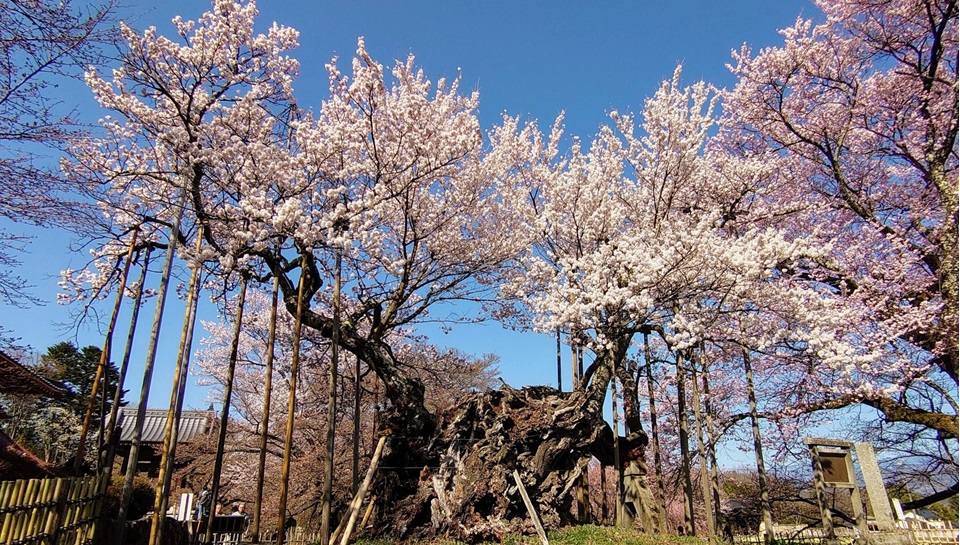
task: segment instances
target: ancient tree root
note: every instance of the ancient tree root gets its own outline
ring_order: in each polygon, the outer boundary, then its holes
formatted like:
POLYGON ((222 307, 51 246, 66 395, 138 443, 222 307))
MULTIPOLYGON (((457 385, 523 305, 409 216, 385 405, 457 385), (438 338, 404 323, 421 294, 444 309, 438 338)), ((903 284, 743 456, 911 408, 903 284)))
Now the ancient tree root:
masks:
MULTIPOLYGON (((612 433, 601 417, 585 410, 587 399, 580 393, 561 393, 549 387, 529 387, 517 390, 506 386, 499 390, 474 394, 463 401, 440 422, 437 433, 419 459, 423 470, 403 475, 395 465, 392 475, 387 469, 381 474, 385 483, 393 483, 393 491, 404 489, 412 492, 403 497, 388 499, 381 504, 381 511, 388 521, 380 527, 399 537, 418 537, 448 536, 466 541, 497 540, 510 533, 533 533, 533 527, 511 474, 516 469, 519 473, 547 530, 575 524, 571 484, 577 480, 586 461, 595 456, 611 464, 612 433), (394 486, 412 478, 418 479, 414 486, 394 486)), ((403 451, 395 448, 383 466, 401 464, 404 453, 412 455, 413 448, 403 451)))

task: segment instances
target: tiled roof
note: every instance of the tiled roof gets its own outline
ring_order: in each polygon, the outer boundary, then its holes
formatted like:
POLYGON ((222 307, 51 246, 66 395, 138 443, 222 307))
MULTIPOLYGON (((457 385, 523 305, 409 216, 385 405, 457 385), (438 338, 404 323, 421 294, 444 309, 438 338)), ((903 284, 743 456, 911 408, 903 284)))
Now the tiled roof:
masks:
POLYGON ((25 394, 35 394, 55 398, 61 398, 68 390, 60 383, 41 377, 0 350, 0 393, 25 394))
POLYGON ((42 460, 13 440, 0 429, 0 475, 3 480, 30 479, 54 476, 61 476, 60 470, 42 460))
MULTIPOLYGON (((178 443, 186 443, 200 435, 207 433, 212 427, 216 417, 214 411, 204 410, 183 410, 181 417, 178 435, 178 443)), ((144 423, 141 436, 141 443, 163 443, 167 419, 168 409, 146 409, 144 423)), ((121 428, 120 443, 129 442, 133 439, 135 428, 137 411, 137 407, 125 407, 120 409, 117 426, 121 428)))

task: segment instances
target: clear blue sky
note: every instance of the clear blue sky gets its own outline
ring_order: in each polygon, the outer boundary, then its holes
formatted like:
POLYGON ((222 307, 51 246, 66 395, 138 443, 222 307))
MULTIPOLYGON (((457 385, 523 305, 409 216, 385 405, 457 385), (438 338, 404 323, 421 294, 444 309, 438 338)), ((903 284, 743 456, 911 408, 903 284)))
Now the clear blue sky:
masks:
MULTIPOLYGON (((296 85, 299 106, 316 107, 325 96, 327 81, 323 66, 334 54, 340 57, 342 67, 348 67, 359 36, 364 36, 370 55, 385 65, 412 52, 431 79, 454 76, 461 70, 464 90, 479 89, 481 124, 488 130, 504 112, 537 118, 544 129, 564 110, 568 133, 586 138, 593 134, 611 109, 638 111, 662 80, 671 77, 677 63, 683 63, 685 84, 702 79, 720 86, 732 86, 733 78, 725 67, 731 51, 746 43, 755 49, 782 43, 776 29, 791 25, 798 15, 816 18, 822 16, 808 0, 574 1, 371 1, 327 1, 261 0, 259 25, 265 29, 273 20, 301 31, 300 47, 292 53, 301 61, 301 76, 296 85)), ((58 270, 83 265, 89 256, 68 253, 65 235, 3 224, 14 232, 38 235, 24 259, 24 275, 34 278, 34 294, 48 304, 23 310, 0 306, 0 323, 39 352, 59 340, 73 340, 82 346, 103 343, 96 327, 64 332, 54 324, 68 320, 68 309, 56 305, 58 270)), ((434 342, 476 354, 498 353, 502 377, 513 385, 556 384, 556 349, 553 337, 504 331, 496 324, 459 327, 447 334, 431 331, 434 342)), ((174 36, 170 20, 177 14, 192 20, 210 7, 205 1, 173 0, 158 4, 151 0, 129 1, 124 17, 135 29, 155 25, 161 34, 174 36)), ((179 336, 183 302, 172 300, 163 332, 150 406, 165 407, 169 399, 172 362, 179 336)), ((128 400, 137 400, 143 365, 142 354, 135 356, 127 382, 128 400)), ((82 91, 68 97, 92 120, 101 115, 91 97, 82 91)), ((209 403, 203 390, 192 385, 186 404, 202 408, 209 403)), ((142 311, 141 333, 147 333, 154 306, 151 301, 142 311)), ((137 342, 144 352, 147 343, 142 334, 137 342)), ((570 378, 565 365, 564 387, 569 388, 570 378)), ((109 303, 101 310, 106 318, 109 303)))

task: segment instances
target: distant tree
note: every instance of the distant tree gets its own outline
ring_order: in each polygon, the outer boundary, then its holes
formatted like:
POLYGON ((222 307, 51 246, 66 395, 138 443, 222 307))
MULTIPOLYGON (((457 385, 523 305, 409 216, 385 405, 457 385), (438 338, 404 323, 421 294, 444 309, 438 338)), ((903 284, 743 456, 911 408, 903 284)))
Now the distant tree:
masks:
MULTIPOLYGON (((4 429, 6 433, 45 460, 55 465, 62 465, 76 453, 82 422, 89 402, 95 371, 100 362, 101 350, 93 345, 80 349, 70 342, 62 342, 51 346, 32 368, 34 372, 45 378, 63 383, 69 391, 63 398, 53 400, 32 395, 7 395, 4 406, 10 418, 4 420, 4 429)), ((116 367, 110 363, 108 377, 108 393, 116 388, 118 376, 116 367)), ((101 411, 100 401, 94 405, 93 422, 99 422, 101 411)), ((111 405, 111 400, 108 394, 107 405, 108 412, 111 405)), ((97 436, 94 432, 89 439, 94 442, 97 436)), ((96 448, 87 451, 95 455, 96 448)))
POLYGON ((64 465, 75 454, 80 435, 82 418, 73 413, 69 408, 55 405, 45 405, 37 408, 36 412, 31 415, 32 425, 27 435, 27 442, 38 455, 51 464, 58 466, 64 465))
MULTIPOLYGON (((82 423, 90 398, 95 374, 100 362, 102 352, 100 348, 92 345, 79 349, 71 342, 60 342, 48 348, 46 353, 41 358, 39 369, 46 377, 63 383, 71 390, 63 400, 57 402, 79 418, 82 423)), ((108 365, 105 375, 107 379, 106 392, 108 392, 106 409, 108 413, 112 402, 110 397, 118 385, 118 369, 111 361, 108 365)), ((101 406, 98 400, 94 407, 93 422, 98 422, 101 417, 101 406)))
MULTIPOLYGON (((61 210, 57 166, 44 156, 47 151, 61 147, 82 132, 71 106, 58 99, 56 88, 68 78, 79 78, 90 64, 99 64, 101 56, 99 46, 112 42, 115 34, 111 20, 116 4, 114 0, 97 0, 90 2, 74 2, 67 0, 0 0, 0 217, 16 222, 42 224, 67 222, 71 214, 54 214, 53 210, 61 210)), ((25 249, 28 239, 0 229, 0 300, 6 304, 24 304, 32 300, 27 291, 27 281, 13 272, 19 263, 17 255, 25 249)))

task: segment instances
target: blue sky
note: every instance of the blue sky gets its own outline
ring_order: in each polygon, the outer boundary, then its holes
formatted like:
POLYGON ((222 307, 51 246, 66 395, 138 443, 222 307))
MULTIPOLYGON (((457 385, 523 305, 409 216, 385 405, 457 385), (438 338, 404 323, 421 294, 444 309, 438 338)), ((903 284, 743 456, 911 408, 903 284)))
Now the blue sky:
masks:
MULTIPOLYGON (((684 64, 684 82, 689 84, 702 79, 724 88, 734 83, 726 67, 732 50, 747 42, 754 50, 782 43, 776 30, 791 25, 798 16, 817 18, 820 12, 807 0, 730 0, 665 2, 643 1, 399 1, 325 1, 261 0, 259 24, 263 29, 274 21, 299 29, 301 46, 292 53, 301 63, 301 75, 296 84, 299 107, 317 107, 326 94, 327 82, 323 66, 336 54, 348 68, 359 36, 364 36, 369 53, 384 65, 413 53, 431 80, 463 74, 463 90, 480 90, 480 123, 489 130, 504 112, 536 119, 547 129, 559 112, 566 111, 567 133, 589 138, 612 109, 637 112, 663 79, 670 78, 678 62, 684 64)), ((32 293, 47 304, 22 310, 0 305, 0 324, 38 351, 64 339, 83 345, 103 343, 101 334, 92 325, 66 331, 54 324, 69 321, 69 309, 56 305, 58 270, 83 265, 89 256, 69 253, 65 234, 2 224, 13 232, 36 235, 24 259, 23 275, 35 279, 32 293)), ((427 330, 437 344, 456 347, 471 354, 498 353, 503 379, 515 386, 556 382, 556 349, 554 337, 505 331, 495 324, 456 327, 451 333, 427 330)), ((192 20, 210 7, 205 1, 173 0, 158 5, 152 0, 128 1, 123 16, 135 29, 155 25, 161 34, 174 36, 170 20, 177 14, 192 20)), ((173 360, 179 336, 183 302, 174 299, 168 307, 149 406, 162 407, 168 403, 173 360)), ((129 401, 138 399, 146 340, 141 334, 127 384, 129 401)), ((63 99, 93 120, 102 115, 88 93, 81 90, 63 99)), ((210 402, 204 390, 191 385, 187 405, 203 408, 210 402)), ((148 320, 154 314, 152 301, 140 313, 148 320)), ((564 388, 570 388, 569 372, 565 363, 564 388)), ((140 333, 149 331, 149 322, 141 323, 140 333)), ((109 311, 109 303, 102 306, 104 317, 109 311)), ((123 350, 120 340, 114 350, 123 350)))

